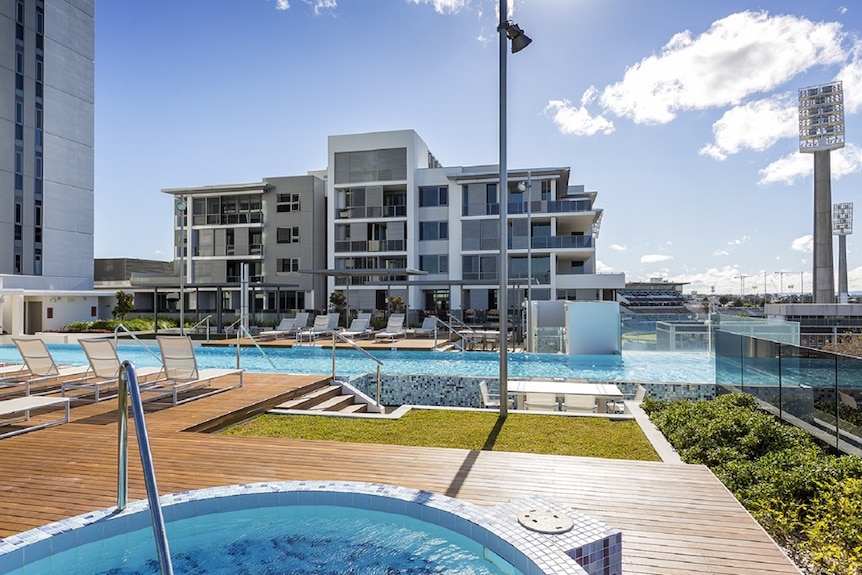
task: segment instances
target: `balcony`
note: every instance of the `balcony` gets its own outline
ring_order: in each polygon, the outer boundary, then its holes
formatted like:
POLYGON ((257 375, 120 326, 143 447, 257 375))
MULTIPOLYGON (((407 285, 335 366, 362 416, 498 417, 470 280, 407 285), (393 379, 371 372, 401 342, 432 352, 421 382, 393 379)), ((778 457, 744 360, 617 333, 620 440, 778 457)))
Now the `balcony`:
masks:
POLYGON ((387 218, 406 217, 407 213, 407 205, 393 205, 391 206, 365 206, 342 208, 337 209, 335 215, 335 219, 350 219, 373 218, 387 218))
POLYGON ((192 220, 193 225, 197 226, 210 225, 228 226, 229 225, 252 225, 256 224, 263 225, 263 212, 249 212, 247 213, 219 214, 194 214, 192 220))
MULTIPOLYGON (((587 199, 574 200, 534 201, 528 206, 528 202, 510 202, 507 207, 509 215, 536 214, 548 214, 583 213, 593 211, 592 202, 587 199)), ((499 203, 481 203, 479 204, 469 204, 462 206, 462 216, 474 216, 499 215, 499 203)))
POLYGON ((378 240, 356 241, 343 240, 335 242, 335 253, 356 252, 402 252, 406 250, 406 240, 378 240))
MULTIPOLYGON (((548 249, 593 249, 592 235, 574 236, 561 236, 533 237, 531 249, 535 250, 548 249)), ((483 251, 499 249, 499 238, 462 238, 462 251, 483 251)), ((528 250, 528 236, 509 236, 508 248, 514 250, 528 250)))

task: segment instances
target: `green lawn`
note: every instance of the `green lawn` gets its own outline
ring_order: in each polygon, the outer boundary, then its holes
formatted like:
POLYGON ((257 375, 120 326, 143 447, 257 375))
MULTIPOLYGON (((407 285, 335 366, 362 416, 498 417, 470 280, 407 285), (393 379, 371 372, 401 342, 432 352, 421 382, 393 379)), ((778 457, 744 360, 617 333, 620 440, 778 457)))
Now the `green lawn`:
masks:
POLYGON ((223 431, 229 435, 278 437, 296 439, 331 440, 347 442, 519 452, 636 460, 660 461, 658 456, 635 421, 613 421, 603 418, 549 416, 511 413, 500 425, 497 412, 414 409, 398 420, 388 420, 296 415, 263 415, 223 431))

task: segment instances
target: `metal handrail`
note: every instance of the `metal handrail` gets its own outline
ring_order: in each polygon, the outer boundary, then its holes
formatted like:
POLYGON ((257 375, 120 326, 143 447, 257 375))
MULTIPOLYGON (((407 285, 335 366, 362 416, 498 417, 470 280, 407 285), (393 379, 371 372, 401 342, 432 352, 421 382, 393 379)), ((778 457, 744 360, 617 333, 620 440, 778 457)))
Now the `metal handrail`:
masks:
POLYGON ((274 370, 277 371, 277 367, 270 357, 266 354, 252 334, 248 330, 243 323, 240 323, 237 330, 236 357, 236 368, 240 370, 240 350, 241 346, 240 343, 243 333, 248 337, 257 349, 269 363, 274 370))
POLYGON ((163 361, 159 354, 157 354, 153 351, 145 344, 131 331, 122 324, 118 324, 114 330, 114 344, 116 349, 118 342, 118 331, 122 330, 125 332, 133 339, 137 342, 152 355, 156 358, 160 365, 163 365, 163 361))
POLYGON ((162 575, 173 575, 173 571, 163 514, 159 498, 149 441, 144 419, 143 407, 135 367, 130 361, 126 360, 121 363, 118 378, 119 391, 118 400, 118 483, 117 513, 126 508, 128 489, 128 413, 128 403, 130 398, 136 430, 154 537, 162 575))
POLYGON ((354 341, 348 338, 342 334, 333 330, 332 333, 333 338, 332 343, 332 378, 335 382, 336 372, 336 341, 339 339, 362 353, 377 364, 376 369, 376 403, 378 408, 382 407, 380 401, 381 391, 381 367, 384 363, 366 350, 357 345, 354 341))
MULTIPOLYGON (((451 314, 449 314, 449 319, 454 323, 462 325, 468 331, 473 334, 477 332, 472 326, 470 326, 451 314)), ((461 331, 456 329, 451 325, 442 320, 438 318, 438 322, 439 321, 448 327, 450 331, 460 337, 462 343, 466 341, 466 337, 464 335, 461 331)), ((466 350, 464 345, 458 345, 462 352, 466 350)))
POLYGON ((201 324, 206 324, 206 341, 209 342, 210 338, 210 320, 213 315, 209 315, 204 318, 192 326, 189 331, 193 331, 197 329, 201 324))

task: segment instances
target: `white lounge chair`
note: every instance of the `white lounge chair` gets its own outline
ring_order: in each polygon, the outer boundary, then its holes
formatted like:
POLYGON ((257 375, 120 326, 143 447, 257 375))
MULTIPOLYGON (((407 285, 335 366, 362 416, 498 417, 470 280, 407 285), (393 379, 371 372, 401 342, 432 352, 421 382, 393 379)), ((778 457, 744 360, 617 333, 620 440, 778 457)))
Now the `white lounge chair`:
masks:
POLYGON ((295 324, 296 318, 282 318, 278 325, 272 330, 261 331, 257 336, 259 340, 269 340, 276 339, 284 333, 290 331, 295 324))
MULTIPOLYGON (((94 402, 117 397, 118 391, 118 379, 120 367, 120 361, 112 341, 103 337, 98 339, 80 339, 79 343, 84 351, 90 366, 82 378, 64 380, 61 384, 62 394, 65 398, 67 390, 76 389, 92 390, 94 397, 94 402), (105 388, 110 388, 114 393, 105 396, 101 391, 105 388)), ((143 389, 148 379, 155 378, 161 373, 162 369, 145 367, 136 369, 139 383, 143 389)))
POLYGON ((164 378, 149 383, 140 391, 147 394, 156 392, 157 396, 148 400, 171 396, 172 404, 176 405, 218 393, 241 387, 243 383, 243 369, 198 369, 192 341, 189 337, 159 336, 157 339, 162 357, 164 378), (204 391, 216 378, 238 376, 238 382, 228 387, 211 388, 204 391), (194 392, 188 397, 180 399, 178 394, 189 391, 194 392))
POLYGON ((330 335, 338 326, 339 314, 324 314, 316 316, 313 326, 310 328, 296 332, 296 341, 299 342, 306 338, 309 342, 314 342, 319 336, 326 335, 330 335))
POLYGON ((555 394, 551 393, 528 393, 525 394, 524 408, 528 410, 557 411, 559 407, 555 394))
POLYGON ((391 314, 386 326, 380 331, 375 334, 375 341, 382 339, 386 339, 393 341, 399 337, 406 337, 406 332, 404 328, 405 314, 391 314))
POLYGON ((26 396, 4 400, 0 400, 0 425, 6 425, 20 421, 29 421, 32 410, 51 407, 60 405, 64 406, 64 415, 57 419, 16 428, 10 431, 0 432, 0 438, 5 438, 50 426, 68 422, 70 418, 70 402, 69 398, 39 396, 26 396), (10 418, 3 418, 10 415, 14 416, 10 418))
POLYGON ((356 339, 362 337, 369 337, 372 332, 369 327, 370 321, 370 316, 368 317, 358 317, 352 321, 350 326, 345 331, 341 332, 342 336, 352 339, 356 339))
POLYGON ((574 411, 594 413, 597 411, 595 396, 591 395, 573 394, 565 394, 563 406, 565 411, 574 411))
POLYGON ((57 365, 44 342, 38 338, 12 338, 12 339, 24 361, 27 370, 23 373, 19 372, 0 378, 0 387, 11 386, 19 386, 24 387, 25 395, 30 395, 31 384, 57 380, 62 378, 80 375, 86 372, 87 367, 61 367, 57 365))
POLYGON ((434 335, 437 329, 437 321, 436 317, 432 316, 428 316, 424 318, 422 325, 418 328, 413 329, 412 332, 415 337, 422 336, 430 337, 434 335))
MULTIPOLYGON (((500 397, 498 393, 491 393, 485 380, 479 381, 479 385, 482 401, 482 406, 486 408, 500 408, 500 397)), ((508 398, 508 403, 509 407, 514 407, 514 403, 512 398, 508 398)))

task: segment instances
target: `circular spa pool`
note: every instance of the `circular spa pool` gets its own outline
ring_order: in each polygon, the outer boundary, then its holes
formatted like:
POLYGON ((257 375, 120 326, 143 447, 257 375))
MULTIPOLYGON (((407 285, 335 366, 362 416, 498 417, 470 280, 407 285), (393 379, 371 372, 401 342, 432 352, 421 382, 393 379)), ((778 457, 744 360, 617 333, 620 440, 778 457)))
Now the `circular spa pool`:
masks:
MULTIPOLYGON (((517 527, 513 509, 480 507, 440 495, 398 487, 350 482, 287 482, 224 487, 164 496, 162 500, 173 568, 177 575, 229 575, 242 574, 341 575, 442 574, 503 575, 586 573, 566 550, 574 537, 584 538, 576 530, 560 540, 559 547, 547 539, 537 546, 536 533, 517 527)), ((74 575, 159 575, 159 566, 146 501, 138 501, 119 514, 107 509, 59 522, 0 541, 0 574, 19 575, 54 573, 74 575)), ((616 533, 606 529, 612 543, 616 533)), ((595 533, 596 525, 583 525, 595 533)))

